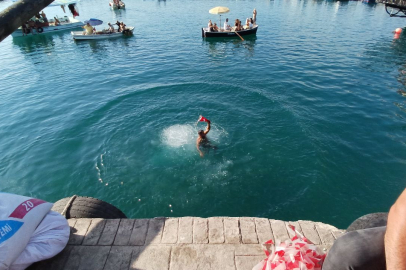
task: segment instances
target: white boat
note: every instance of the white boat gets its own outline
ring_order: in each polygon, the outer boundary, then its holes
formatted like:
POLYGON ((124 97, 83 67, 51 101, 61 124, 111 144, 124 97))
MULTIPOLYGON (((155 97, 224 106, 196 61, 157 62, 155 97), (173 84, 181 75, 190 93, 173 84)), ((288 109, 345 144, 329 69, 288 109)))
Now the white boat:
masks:
POLYGON ((126 27, 126 29, 122 32, 115 32, 111 33, 107 30, 99 31, 93 34, 87 35, 89 34, 85 34, 85 31, 71 31, 71 34, 74 40, 93 40, 104 39, 120 37, 128 35, 130 35, 133 33, 134 27, 126 27))
POLYGON ((125 9, 125 3, 121 1, 119 1, 118 5, 112 1, 110 1, 109 4, 110 6, 113 10, 118 9, 125 9))
MULTIPOLYGON (((53 19, 49 19, 48 25, 43 23, 37 28, 39 29, 33 29, 33 33, 29 33, 25 35, 29 36, 39 34, 43 34, 52 33, 60 31, 76 29, 81 27, 85 24, 84 23, 78 20, 71 17, 64 16, 57 19, 61 22, 60 23, 59 25, 55 25, 55 23, 53 19)), ((22 37, 23 35, 22 28, 20 27, 10 35, 14 37, 22 37)))

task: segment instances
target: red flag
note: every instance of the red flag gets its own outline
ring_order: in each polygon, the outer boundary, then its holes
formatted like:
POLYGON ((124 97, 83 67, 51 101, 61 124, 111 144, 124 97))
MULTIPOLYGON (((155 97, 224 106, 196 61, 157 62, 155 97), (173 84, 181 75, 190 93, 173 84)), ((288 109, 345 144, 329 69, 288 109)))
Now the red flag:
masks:
POLYGON ((201 115, 198 121, 203 122, 209 122, 211 121, 202 116, 201 115))

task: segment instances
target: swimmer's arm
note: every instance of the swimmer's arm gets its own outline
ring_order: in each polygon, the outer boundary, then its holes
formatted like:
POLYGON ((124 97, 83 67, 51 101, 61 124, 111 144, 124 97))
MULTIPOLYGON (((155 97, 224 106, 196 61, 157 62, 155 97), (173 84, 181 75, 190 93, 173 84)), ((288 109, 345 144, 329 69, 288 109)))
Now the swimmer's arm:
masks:
POLYGON ((205 134, 209 133, 211 126, 210 125, 210 121, 206 122, 208 123, 208 125, 205 131, 204 130, 204 134, 205 134))
POLYGON ((200 143, 201 141, 199 137, 196 142, 196 147, 201 157, 205 156, 204 155, 202 151, 200 150, 199 145, 200 147, 200 143))
POLYGON ((386 262, 387 270, 406 270, 406 261, 404 257, 406 250, 406 188, 391 208, 389 212, 387 224, 387 228, 384 241, 385 246, 385 250, 386 262))

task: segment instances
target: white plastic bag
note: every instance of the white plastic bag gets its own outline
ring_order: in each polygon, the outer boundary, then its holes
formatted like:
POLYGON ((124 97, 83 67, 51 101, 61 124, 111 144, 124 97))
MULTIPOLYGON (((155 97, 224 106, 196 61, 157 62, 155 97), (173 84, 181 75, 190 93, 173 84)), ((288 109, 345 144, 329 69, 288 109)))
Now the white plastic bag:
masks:
POLYGON ((21 270, 26 268, 33 263, 54 257, 56 255, 64 249, 68 242, 70 234, 70 229, 67 220, 63 216, 56 212, 50 211, 45 217, 34 232, 29 241, 25 249, 13 263, 10 270, 21 270))
POLYGON ((41 200, 13 194, 4 193, 0 193, 0 270, 7 270, 11 265, 20 255, 26 247, 33 233, 46 214, 48 213, 52 206, 52 204, 41 200))

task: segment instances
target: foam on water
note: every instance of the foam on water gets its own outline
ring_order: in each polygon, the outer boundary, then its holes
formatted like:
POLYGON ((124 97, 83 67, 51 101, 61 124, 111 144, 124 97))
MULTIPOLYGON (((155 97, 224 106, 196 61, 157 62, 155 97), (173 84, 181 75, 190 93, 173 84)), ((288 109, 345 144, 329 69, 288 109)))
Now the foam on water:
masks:
POLYGON ((196 130, 192 125, 186 124, 180 125, 182 124, 176 124, 164 129, 161 137, 163 144, 176 148, 184 146, 193 144, 196 138, 196 130))

